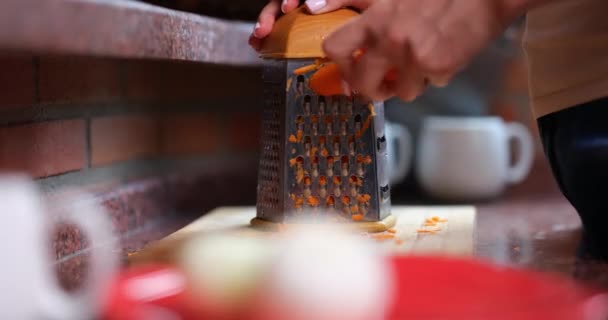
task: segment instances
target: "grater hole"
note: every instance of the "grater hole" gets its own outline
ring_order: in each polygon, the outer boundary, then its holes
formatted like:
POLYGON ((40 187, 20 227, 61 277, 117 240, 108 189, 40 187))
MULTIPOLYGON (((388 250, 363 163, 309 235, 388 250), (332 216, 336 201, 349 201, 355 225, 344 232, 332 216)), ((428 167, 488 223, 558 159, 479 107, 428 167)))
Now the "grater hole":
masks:
POLYGON ((326 112, 326 101, 325 97, 321 96, 320 98, 319 96, 319 115, 324 115, 326 112))
POLYGON ((335 205, 335 200, 334 196, 331 196, 331 195, 327 197, 326 202, 326 206, 329 207, 334 207, 335 205))
POLYGON ((354 136, 349 136, 348 141, 348 146, 349 154, 352 156, 354 156, 356 152, 356 147, 355 140, 354 136))
POLYGON ((342 198, 342 204, 345 206, 349 206, 351 201, 351 199, 348 195, 344 195, 342 198))
POLYGON ((309 116, 311 112, 311 97, 308 95, 307 94, 304 98, 304 107, 303 105, 304 110, 304 114, 307 116, 309 116))
POLYGON ((328 156, 326 160, 327 171, 326 172, 327 176, 331 177, 334 175, 333 171, 334 161, 334 157, 332 156, 328 156))
POLYGON ((339 113, 340 104, 339 103, 339 98, 338 100, 337 98, 333 100, 332 105, 332 113, 337 116, 339 113))
POLYGON ((343 176, 348 176, 349 172, 349 159, 347 155, 341 157, 341 172, 343 176))
POLYGON ((333 133, 333 122, 334 120, 332 116, 326 116, 325 120, 326 128, 326 134, 328 135, 332 135, 333 133))
POLYGON ((355 132, 360 132, 362 127, 362 119, 361 115, 357 114, 354 119, 355 125, 354 123, 354 128, 355 132))
POLYGON ((335 157, 340 155, 340 138, 337 136, 336 135, 333 139, 332 144, 335 157))
POLYGON ((345 107, 345 113, 350 116, 353 114, 353 102, 351 100, 347 100, 345 107))
POLYGON ((318 180, 319 184, 319 185, 323 187, 327 185, 327 179, 324 175, 320 176, 318 180))
POLYGON ((334 176, 332 180, 333 180, 333 184, 337 186, 341 185, 342 180, 340 176, 334 176))
POLYGON ((302 95, 304 92, 305 78, 303 75, 299 75, 297 78, 296 83, 296 90, 298 94, 302 95))

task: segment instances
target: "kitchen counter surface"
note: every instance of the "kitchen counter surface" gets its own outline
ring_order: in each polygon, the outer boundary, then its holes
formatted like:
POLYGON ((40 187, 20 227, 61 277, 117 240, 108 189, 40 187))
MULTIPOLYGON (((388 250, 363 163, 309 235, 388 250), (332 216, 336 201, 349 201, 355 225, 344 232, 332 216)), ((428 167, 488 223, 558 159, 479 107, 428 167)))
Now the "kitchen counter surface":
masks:
MULTIPOLYGON (((577 261, 575 254, 581 231, 580 221, 574 209, 561 194, 546 164, 541 159, 535 165, 528 179, 523 183, 508 190, 502 197, 491 202, 475 204, 478 209, 478 218, 475 245, 475 255, 480 258, 489 260, 495 263, 526 268, 546 272, 554 272, 571 277, 594 286, 608 287, 608 265, 590 261, 577 261)), ((427 204, 432 204, 419 195, 411 195, 400 197, 401 192, 396 189, 395 204, 421 202, 427 204)))

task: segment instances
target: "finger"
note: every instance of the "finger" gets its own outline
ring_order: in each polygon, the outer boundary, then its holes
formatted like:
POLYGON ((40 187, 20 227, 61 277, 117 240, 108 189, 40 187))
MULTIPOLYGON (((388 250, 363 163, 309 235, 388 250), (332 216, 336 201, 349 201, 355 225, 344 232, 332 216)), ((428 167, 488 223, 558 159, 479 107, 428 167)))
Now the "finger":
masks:
POLYGON ((377 47, 368 49, 364 55, 354 64, 353 71, 351 77, 345 79, 348 83, 352 85, 354 89, 367 96, 375 100, 382 100, 387 95, 390 88, 387 87, 384 81, 385 76, 391 68, 393 64, 389 58, 389 55, 384 51, 377 47))
POLYGON ((359 18, 355 18, 328 36, 323 43, 323 49, 328 58, 332 61, 337 64, 341 72, 343 78, 348 81, 352 76, 354 62, 353 55, 358 49, 363 48, 367 37, 367 31, 364 21, 359 18))
POLYGON ((344 7, 354 7, 358 9, 363 10, 367 9, 371 4, 372 0, 307 0, 305 4, 310 12, 314 14, 319 14, 337 10, 344 7))
POLYGON ((249 44, 254 50, 259 51, 261 48, 262 43, 262 39, 256 38, 255 36, 251 35, 248 42, 249 44))
POLYGON ((281 6, 281 10, 283 13, 287 13, 295 9, 299 6, 299 0, 283 0, 281 6))
POLYGON ((412 57, 408 46, 403 49, 403 53, 401 59, 403 63, 399 65, 399 73, 395 87, 395 94, 402 100, 408 102, 412 101, 426 88, 426 82, 424 77, 420 72, 415 63, 412 57))
POLYGON ((280 14, 280 10, 281 4, 280 0, 272 0, 263 8, 259 16, 253 32, 254 37, 261 39, 269 35, 272 30, 276 17, 280 14))

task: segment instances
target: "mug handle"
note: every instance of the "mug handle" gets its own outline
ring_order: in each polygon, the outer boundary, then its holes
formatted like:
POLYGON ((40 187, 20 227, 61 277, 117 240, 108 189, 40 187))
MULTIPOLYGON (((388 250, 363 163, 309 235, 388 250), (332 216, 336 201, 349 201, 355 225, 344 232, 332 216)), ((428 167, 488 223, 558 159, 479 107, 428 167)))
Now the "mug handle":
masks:
POLYGON ((534 150, 532 137, 527 128, 522 123, 506 123, 507 134, 509 140, 513 139, 521 146, 521 153, 516 161, 507 171, 507 175, 506 179, 508 183, 515 184, 524 180, 529 173, 534 156, 534 150))
POLYGON ((394 171, 390 173, 390 180, 391 184, 395 184, 405 178, 409 172, 412 160, 411 161, 412 153, 412 137, 409 131, 405 126, 399 124, 389 123, 390 129, 393 133, 394 131, 393 137, 398 145, 398 153, 396 158, 394 171))
POLYGON ((56 282, 41 293, 43 298, 46 303, 44 307, 45 314, 49 315, 51 319, 59 319, 76 320, 94 317, 100 306, 108 285, 119 266, 118 256, 116 255, 117 241, 113 233, 111 224, 105 211, 95 201, 92 197, 79 193, 74 193, 68 196, 61 210, 53 210, 51 215, 67 223, 71 223, 80 228, 89 240, 90 245, 89 266, 83 286, 80 290, 72 294, 65 291, 56 282))

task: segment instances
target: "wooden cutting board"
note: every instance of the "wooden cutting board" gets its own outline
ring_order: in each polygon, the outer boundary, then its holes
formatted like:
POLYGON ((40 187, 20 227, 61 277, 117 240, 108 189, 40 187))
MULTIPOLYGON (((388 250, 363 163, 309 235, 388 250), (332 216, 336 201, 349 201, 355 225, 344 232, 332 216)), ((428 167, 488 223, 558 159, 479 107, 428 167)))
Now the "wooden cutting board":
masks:
MULTIPOLYGON (((474 207, 466 206, 432 206, 416 207, 394 206, 391 211, 397 220, 395 239, 399 240, 378 241, 378 247, 390 254, 406 255, 407 254, 469 256, 474 254, 474 237, 476 218, 476 211, 474 207), (437 225, 441 230, 433 234, 427 234, 418 232, 423 226, 425 219, 435 216, 444 218, 448 221, 437 225)), ((137 264, 154 262, 159 263, 172 263, 175 255, 182 244, 193 236, 214 232, 232 232, 245 237, 257 237, 272 236, 271 232, 255 229, 250 226, 250 220, 255 217, 255 207, 222 207, 212 211, 195 221, 165 238, 150 245, 139 252, 129 255, 130 264, 137 264)))

